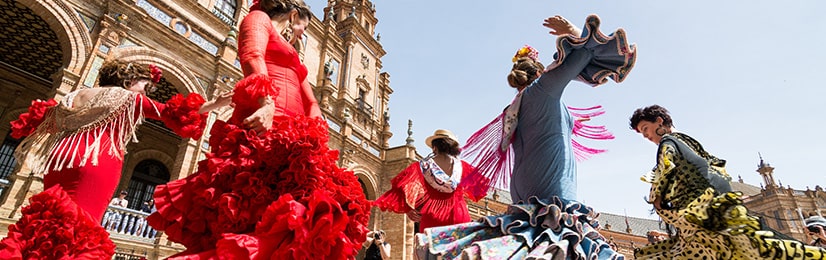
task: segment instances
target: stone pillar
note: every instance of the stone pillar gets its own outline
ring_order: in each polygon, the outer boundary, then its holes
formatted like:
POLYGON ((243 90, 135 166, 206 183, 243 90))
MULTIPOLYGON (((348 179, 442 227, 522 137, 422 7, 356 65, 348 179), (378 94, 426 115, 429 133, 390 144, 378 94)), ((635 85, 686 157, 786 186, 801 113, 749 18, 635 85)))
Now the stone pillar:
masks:
POLYGON ((178 146, 178 152, 176 156, 174 165, 171 171, 170 181, 182 179, 194 172, 197 168, 197 160, 200 153, 199 144, 197 140, 186 138, 187 139, 182 139, 178 146))
POLYGON ((0 216, 15 219, 17 219, 21 216, 20 211, 20 207, 24 204, 26 204, 26 200, 33 195, 42 191, 43 191, 43 181, 42 176, 34 176, 31 172, 31 168, 24 162, 19 162, 22 164, 19 170, 9 176, 10 185, 7 189, 6 194, 8 194, 6 199, 0 208, 0 216))

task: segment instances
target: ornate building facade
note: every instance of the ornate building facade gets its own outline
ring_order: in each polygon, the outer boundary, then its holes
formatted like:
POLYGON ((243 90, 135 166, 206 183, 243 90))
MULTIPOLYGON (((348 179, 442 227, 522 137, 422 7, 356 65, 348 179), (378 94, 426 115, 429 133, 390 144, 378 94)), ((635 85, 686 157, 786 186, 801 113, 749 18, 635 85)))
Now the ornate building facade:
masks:
MULTIPOLYGON (((104 61, 114 59, 156 65, 165 71, 158 91, 149 96, 163 102, 176 93, 198 93, 208 99, 231 89, 242 76, 237 55, 237 26, 249 10, 252 0, 0 0, 0 39, 0 94, 0 120, 0 135, 3 139, 0 149, 0 235, 5 234, 8 225, 15 222, 28 197, 43 190, 42 177, 32 174, 30 166, 15 161, 12 154, 19 141, 9 136, 9 123, 25 112, 32 100, 53 98, 59 100, 68 93, 79 89, 95 87, 98 70, 104 61)), ((388 106, 392 92, 389 74, 383 71, 381 59, 386 53, 375 34, 376 6, 368 0, 330 0, 324 10, 324 17, 312 17, 301 44, 301 57, 309 71, 308 80, 312 86, 329 125, 329 146, 340 151, 339 165, 353 171, 357 176, 368 199, 373 200, 390 186, 390 178, 419 157, 411 139, 403 146, 389 147, 390 132, 388 106)), ((108 224, 111 236, 117 245, 117 259, 162 258, 183 250, 181 246, 167 241, 163 235, 150 232, 141 221, 147 214, 138 210, 143 202, 151 197, 156 185, 183 178, 192 173, 209 147, 207 134, 199 140, 179 138, 159 122, 149 121, 139 128, 138 138, 141 142, 129 144, 118 189, 129 191, 129 209, 109 209, 121 213, 122 218, 108 224)), ((413 224, 402 215, 382 213, 374 208, 369 228, 386 230, 388 241, 394 245, 394 259, 402 259, 411 255, 413 224)), ((209 120, 226 119, 231 114, 230 107, 210 113, 209 120)))

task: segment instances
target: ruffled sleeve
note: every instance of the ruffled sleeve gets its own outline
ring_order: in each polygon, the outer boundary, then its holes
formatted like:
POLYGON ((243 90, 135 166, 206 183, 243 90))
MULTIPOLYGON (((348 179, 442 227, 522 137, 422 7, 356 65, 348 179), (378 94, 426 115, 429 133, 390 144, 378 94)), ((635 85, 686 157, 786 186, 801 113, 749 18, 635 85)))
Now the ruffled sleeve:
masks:
POLYGON ((580 71, 577 80, 593 86, 597 86, 606 83, 608 78, 610 78, 618 83, 623 81, 635 64, 636 56, 636 46, 629 43, 625 32, 622 28, 618 29, 613 33, 606 36, 599 30, 600 20, 598 16, 594 15, 590 15, 586 20, 582 36, 578 37, 571 35, 561 36, 557 38, 557 60, 545 70, 547 71, 552 70, 564 63, 569 54, 574 50, 579 49, 588 49, 593 53, 593 57, 585 68, 580 71))
POLYGON ((415 162, 409 166, 391 180, 392 187, 375 201, 375 205, 384 211, 389 211, 397 213, 406 213, 415 208, 417 202, 425 193, 425 183, 420 168, 420 162, 415 162))
POLYGON ((182 137, 187 138, 199 139, 202 135, 206 124, 206 113, 200 114, 198 112, 200 108, 206 101, 199 94, 193 93, 185 97, 181 94, 174 95, 166 104, 161 113, 161 119, 167 127, 171 128, 174 132, 182 137))
POLYGON ((18 139, 32 134, 35 130, 44 120, 49 109, 57 105, 57 103, 53 98, 46 101, 38 100, 33 100, 32 103, 27 112, 21 114, 17 120, 11 122, 11 137, 18 139))
POLYGON ((485 197, 490 187, 486 184, 491 182, 484 177, 484 176, 479 175, 479 172, 472 165, 465 161, 462 161, 463 176, 463 180, 460 184, 461 190, 463 190, 466 196, 473 201, 477 201, 485 197), (469 178, 465 178, 469 175, 478 175, 480 176, 470 176, 469 178), (467 181, 469 180, 483 180, 481 181, 467 181))

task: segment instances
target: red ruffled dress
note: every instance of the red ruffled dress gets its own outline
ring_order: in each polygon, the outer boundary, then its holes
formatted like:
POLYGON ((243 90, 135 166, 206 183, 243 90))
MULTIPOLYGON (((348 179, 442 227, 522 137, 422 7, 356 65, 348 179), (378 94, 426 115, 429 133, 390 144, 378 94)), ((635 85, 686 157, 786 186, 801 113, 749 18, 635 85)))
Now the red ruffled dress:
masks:
POLYGON ((469 163, 455 158, 453 169, 462 174, 455 176, 445 176, 443 171, 433 161, 430 156, 410 165, 391 180, 392 187, 375 201, 375 205, 384 211, 391 211, 397 213, 407 213, 415 209, 420 213, 421 218, 418 232, 430 227, 451 225, 472 221, 465 200, 465 195, 476 202, 483 197, 484 193, 474 195, 468 191, 475 190, 474 183, 457 181, 471 174, 477 174, 469 163))
POLYGON ((54 100, 33 102, 28 112, 21 115, 18 120, 12 122, 12 138, 27 136, 18 148, 15 155, 20 162, 26 161, 36 174, 46 172, 44 179, 45 191, 31 197, 29 205, 22 208, 22 217, 10 227, 7 237, 0 241, 0 259, 108 259, 113 255, 115 246, 109 238, 109 233, 100 226, 103 215, 120 179, 126 143, 135 141, 135 130, 145 117, 164 121, 175 131, 185 137, 199 138, 203 129, 205 116, 196 113, 205 100, 196 94, 184 98, 179 94, 169 101, 169 106, 154 101, 138 93, 111 86, 100 92, 82 107, 74 107, 71 102, 76 92, 70 93, 59 105, 54 100))
POLYGON ((366 199, 355 175, 336 166, 338 152, 328 148, 327 124, 322 118, 305 116, 311 113, 313 99, 307 97, 306 80, 307 70, 298 58, 298 53, 274 30, 269 15, 254 9, 241 22, 239 38, 239 54, 245 78, 236 84, 233 98, 235 109, 228 122, 217 121, 212 128, 210 140, 211 150, 199 164, 197 171, 189 177, 156 187, 155 197, 157 211, 148 218, 150 225, 165 232, 170 240, 184 245, 187 249, 169 259, 353 259, 366 237, 370 203, 366 199), (276 111, 272 127, 260 135, 244 127, 242 121, 259 108, 258 98, 271 95, 275 102, 276 111))

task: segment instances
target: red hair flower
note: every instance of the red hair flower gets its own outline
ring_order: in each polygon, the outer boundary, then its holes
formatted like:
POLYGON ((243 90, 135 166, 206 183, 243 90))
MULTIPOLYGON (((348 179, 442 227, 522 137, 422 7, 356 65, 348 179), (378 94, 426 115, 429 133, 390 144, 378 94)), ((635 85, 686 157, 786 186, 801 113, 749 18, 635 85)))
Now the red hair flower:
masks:
POLYGON ((162 70, 153 64, 148 65, 149 69, 150 69, 151 79, 152 82, 157 84, 160 80, 162 76, 163 73, 162 70))

